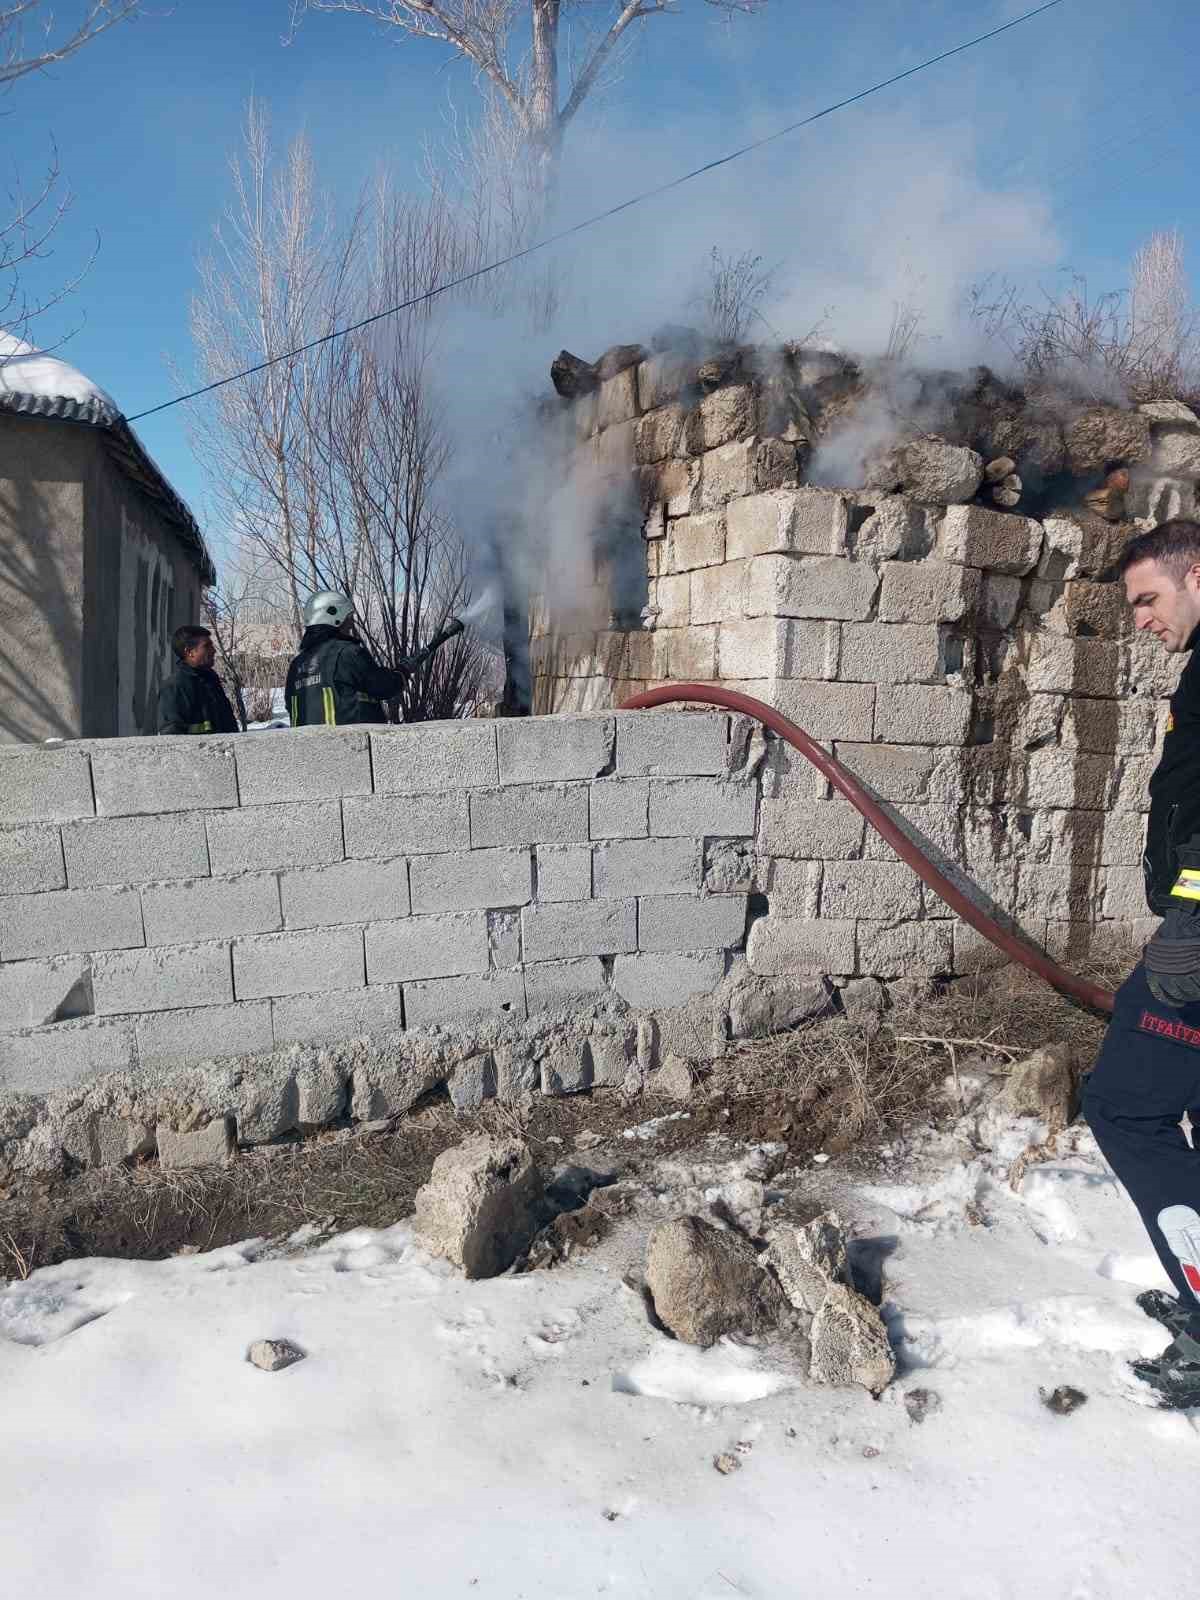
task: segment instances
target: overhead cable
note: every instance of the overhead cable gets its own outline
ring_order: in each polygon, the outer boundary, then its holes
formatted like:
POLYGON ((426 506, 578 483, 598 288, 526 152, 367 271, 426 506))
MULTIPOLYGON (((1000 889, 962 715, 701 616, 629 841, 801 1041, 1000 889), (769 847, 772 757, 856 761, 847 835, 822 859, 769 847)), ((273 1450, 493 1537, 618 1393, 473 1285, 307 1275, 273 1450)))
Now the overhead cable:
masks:
POLYGON ((362 329, 374 323, 429 302, 449 292, 468 285, 725 166, 939 64, 990 41, 1065 4, 1067 0, 1050 0, 970 40, 959 44, 698 167, 547 236, 526 247, 438 285, 407 300, 207 384, 125 418, 130 424, 193 400, 362 329))

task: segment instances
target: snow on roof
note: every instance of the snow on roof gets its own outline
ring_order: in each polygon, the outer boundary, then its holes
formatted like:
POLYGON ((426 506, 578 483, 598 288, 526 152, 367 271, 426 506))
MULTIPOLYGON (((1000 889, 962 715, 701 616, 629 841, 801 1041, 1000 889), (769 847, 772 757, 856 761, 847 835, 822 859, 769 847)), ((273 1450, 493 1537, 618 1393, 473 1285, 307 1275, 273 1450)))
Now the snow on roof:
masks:
POLYGON ((26 414, 58 416, 68 420, 86 421, 98 425, 110 424, 120 416, 120 409, 112 398, 72 365, 0 329, 0 406, 26 414))
POLYGON ((125 419, 115 399, 70 364, 0 329, 0 411, 90 425, 103 431, 109 454, 122 472, 156 503, 161 513, 173 525, 187 551, 201 571, 202 580, 210 585, 216 581, 215 569, 195 518, 168 482, 125 419))

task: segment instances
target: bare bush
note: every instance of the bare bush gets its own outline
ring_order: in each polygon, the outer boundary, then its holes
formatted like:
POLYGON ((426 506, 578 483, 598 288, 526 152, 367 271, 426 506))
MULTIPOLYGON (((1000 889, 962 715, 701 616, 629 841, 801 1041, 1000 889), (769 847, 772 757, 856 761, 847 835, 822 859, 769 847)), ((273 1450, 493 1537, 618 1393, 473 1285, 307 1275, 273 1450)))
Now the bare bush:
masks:
POLYGON ((1008 281, 989 280, 971 290, 970 312, 988 337, 1007 347, 1030 382, 1069 385, 1102 400, 1118 395, 1139 402, 1171 398, 1200 399, 1200 310, 1189 294, 1181 235, 1176 231, 1155 233, 1134 258, 1128 289, 1094 293, 1084 277, 1072 274, 1065 289, 1043 291, 1040 301, 1026 301, 1008 281))
POLYGON ((771 297, 774 281, 774 269, 763 267, 763 257, 749 252, 733 257, 726 257, 717 247, 712 247, 708 260, 705 285, 699 297, 699 310, 705 324, 705 331, 717 344, 734 346, 744 342, 755 321, 765 322, 761 307, 771 297))

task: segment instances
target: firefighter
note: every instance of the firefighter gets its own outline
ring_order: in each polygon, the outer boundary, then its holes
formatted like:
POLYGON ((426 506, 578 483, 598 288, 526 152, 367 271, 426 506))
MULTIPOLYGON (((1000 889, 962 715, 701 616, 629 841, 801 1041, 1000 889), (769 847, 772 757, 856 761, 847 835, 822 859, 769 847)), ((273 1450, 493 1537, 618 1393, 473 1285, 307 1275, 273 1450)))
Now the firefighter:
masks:
POLYGON ((195 735, 239 732, 240 726, 214 668, 215 648, 210 631, 201 625, 187 624, 177 628, 172 638, 172 648, 178 664, 158 692, 158 733, 164 735, 195 735))
POLYGON ((1121 557, 1120 571, 1136 628, 1157 638, 1168 653, 1190 655, 1171 701, 1161 759, 1150 781, 1150 809, 1143 863, 1149 909, 1163 919, 1134 971, 1117 992, 1113 1016, 1100 1056, 1085 1089, 1084 1112, 1106 1159, 1136 1205, 1177 1297, 1151 1290, 1138 1297, 1139 1306, 1175 1336, 1158 1359, 1132 1363, 1135 1372, 1158 1392, 1161 1404, 1174 1408, 1200 1405, 1200 1140, 1193 1140, 1192 1121, 1200 1127, 1200 522, 1177 518, 1133 539, 1121 557))
POLYGON ((345 595, 325 590, 312 596, 304 609, 305 626, 300 652, 289 665, 286 687, 287 707, 292 726, 371 724, 389 721, 383 703, 400 696, 406 678, 430 658, 441 645, 463 631, 463 623, 454 617, 422 650, 400 661, 394 670, 378 666, 355 636, 353 602, 345 595))

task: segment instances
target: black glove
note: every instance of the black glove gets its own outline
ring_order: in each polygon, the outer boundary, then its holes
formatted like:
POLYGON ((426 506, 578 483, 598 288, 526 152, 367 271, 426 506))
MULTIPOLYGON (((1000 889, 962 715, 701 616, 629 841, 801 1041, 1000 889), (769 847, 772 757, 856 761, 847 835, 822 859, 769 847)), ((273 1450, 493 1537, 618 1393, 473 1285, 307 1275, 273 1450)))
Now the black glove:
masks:
POLYGON ((455 617, 450 619, 442 631, 440 636, 443 641, 450 639, 465 631, 465 625, 459 618, 455 617))
POLYGON ((1153 939, 1146 945, 1143 956, 1149 988, 1156 999, 1174 1008, 1200 1002, 1200 901, 1189 900, 1169 911, 1153 939))

